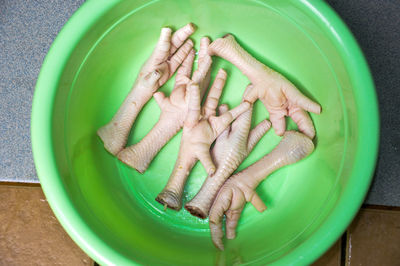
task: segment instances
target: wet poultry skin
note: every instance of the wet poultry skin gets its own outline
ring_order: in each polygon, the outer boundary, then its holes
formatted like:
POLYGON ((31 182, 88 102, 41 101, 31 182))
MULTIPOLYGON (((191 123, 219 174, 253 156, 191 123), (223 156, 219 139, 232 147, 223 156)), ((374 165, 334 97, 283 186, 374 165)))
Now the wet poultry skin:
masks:
POLYGON ((97 133, 103 142, 105 149, 114 155, 118 154, 125 146, 132 126, 137 116, 143 107, 151 98, 154 92, 158 90, 175 72, 193 48, 193 42, 189 39, 190 35, 194 33, 195 27, 191 22, 185 26, 179 29, 173 34, 171 28, 162 28, 158 42, 154 50, 148 60, 143 65, 131 90, 114 116, 109 123, 99 129, 97 133))
POLYGON ((118 157, 121 161, 142 173, 146 170, 153 159, 161 149, 183 126, 184 120, 186 116, 188 108, 188 103, 187 90, 189 82, 199 83, 201 99, 209 85, 210 77, 210 70, 212 62, 211 58, 207 52, 210 41, 208 37, 203 37, 200 43, 200 47, 198 59, 198 67, 191 77, 195 52, 193 48, 177 71, 174 88, 169 97, 167 97, 161 92, 156 92, 153 96, 162 111, 158 121, 148 134, 139 142, 131 146, 127 147, 118 153, 118 157))
MULTIPOLYGON (((203 219, 208 217, 209 210, 219 190, 224 183, 231 175, 248 155, 261 138, 269 129, 271 124, 268 120, 264 120, 258 124, 255 128, 250 131, 252 114, 253 108, 251 107, 250 109, 242 114, 230 125, 223 132, 216 140, 211 152, 212 158, 216 165, 217 169, 215 174, 208 176, 201 188, 194 198, 192 200, 185 204, 185 208, 193 215, 203 219)), ((226 105, 220 105, 219 110, 220 114, 227 112, 228 108, 226 105)), ((246 90, 251 89, 251 85, 250 84, 246 90)))
POLYGON ((265 204, 257 194, 255 190, 259 183, 268 177, 271 173, 284 166, 295 163, 300 160, 308 156, 314 149, 314 145, 311 139, 303 134, 295 131, 286 131, 280 143, 268 154, 247 168, 229 178, 221 188, 211 208, 209 218, 209 223, 212 240, 216 247, 223 250, 224 246, 222 240, 224 234, 222 228, 222 221, 225 214, 226 218, 226 237, 229 239, 234 239, 236 235, 236 227, 242 211, 246 203, 250 202, 258 211, 263 212, 266 208, 265 204))
POLYGON ((211 175, 215 172, 216 168, 210 154, 210 148, 215 139, 224 131, 229 124, 241 114, 250 108, 250 104, 245 102, 219 116, 216 116, 216 110, 226 79, 227 74, 224 70, 220 69, 214 82, 210 89, 207 97, 201 109, 201 98, 199 85, 193 82, 188 85, 188 92, 189 96, 188 103, 188 111, 184 122, 183 131, 178 157, 171 175, 166 185, 162 191, 157 197, 156 200, 165 206, 175 210, 180 210, 182 206, 182 197, 184 186, 192 168, 198 159, 202 164, 209 175, 211 175))
POLYGON ((263 102, 270 115, 269 119, 271 122, 276 134, 282 136, 286 129, 285 116, 290 116, 297 125, 300 131, 311 138, 315 137, 315 131, 312 120, 306 111, 320 114, 321 110, 321 106, 306 97, 288 80, 284 76, 258 61, 240 46, 232 35, 228 34, 221 38, 216 39, 209 47, 209 54, 221 57, 238 67, 243 74, 246 75, 254 86, 254 88, 244 95, 244 99, 252 103, 259 99, 263 102))
POLYGON ((208 215, 212 241, 217 248, 224 250, 222 224, 226 215, 226 237, 233 240, 236 236, 236 229, 241 213, 248 201, 259 211, 262 212, 267 208, 255 191, 256 187, 273 172, 287 165, 295 163, 306 157, 314 151, 314 145, 312 141, 316 134, 312 120, 307 112, 321 114, 321 106, 305 96, 288 80, 284 76, 258 61, 240 46, 232 35, 228 34, 211 43, 209 37, 203 37, 200 42, 197 70, 192 73, 195 54, 192 41, 189 37, 195 32, 195 25, 189 23, 172 34, 172 29, 162 28, 158 42, 152 54, 142 67, 131 90, 110 122, 97 131, 98 136, 102 139, 105 149, 124 163, 143 173, 161 149, 179 130, 183 129, 178 157, 166 186, 156 197, 156 201, 171 209, 178 210, 182 209, 182 197, 185 184, 191 170, 198 161, 202 164, 208 175, 200 190, 192 200, 184 206, 192 215, 205 219, 208 215), (219 56, 229 61, 247 76, 251 83, 246 89, 241 104, 230 110, 226 104, 218 105, 228 75, 223 69, 219 70, 202 105, 202 100, 209 86, 212 61, 212 56, 219 56), (138 114, 153 96, 161 111, 158 122, 142 140, 135 144, 125 148, 131 128, 138 114), (272 125, 277 135, 283 136, 282 140, 270 153, 240 172, 233 174, 254 147, 272 125), (270 121, 264 120, 251 130, 251 123, 253 104, 259 98, 268 111, 270 121), (174 88, 169 96, 157 91, 177 71, 174 88), (291 117, 302 133, 295 131, 286 131, 285 115, 291 117))

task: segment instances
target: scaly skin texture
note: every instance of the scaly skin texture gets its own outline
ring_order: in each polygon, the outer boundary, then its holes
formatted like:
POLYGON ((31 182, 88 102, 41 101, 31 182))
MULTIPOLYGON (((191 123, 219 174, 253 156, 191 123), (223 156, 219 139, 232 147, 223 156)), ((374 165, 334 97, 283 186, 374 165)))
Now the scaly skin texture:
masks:
MULTIPOLYGON (((198 83, 203 96, 209 84, 210 69, 212 62, 211 57, 207 52, 210 41, 207 37, 201 39, 198 63, 198 69, 193 73, 192 80, 190 78, 192 71, 192 67, 196 51, 192 50, 186 58, 177 72, 174 89, 168 98, 161 92, 157 92, 153 95, 161 110, 161 114, 159 120, 149 133, 139 142, 122 150, 118 153, 118 157, 121 161, 142 173, 146 170, 153 159, 161 149, 183 126, 184 120, 186 116, 188 108, 187 85, 191 82, 198 83)), ((226 75, 221 72, 217 77, 218 80, 221 75, 226 75)))
POLYGON ((296 131, 285 131, 282 141, 274 148, 274 150, 252 165, 228 179, 219 191, 210 211, 209 223, 213 242, 217 248, 223 250, 224 248, 222 240, 223 236, 222 221, 224 214, 226 215, 226 237, 229 239, 234 239, 236 235, 235 230, 242 211, 247 201, 251 202, 258 211, 263 212, 266 208, 260 197, 256 194, 255 190, 259 183, 276 170, 286 165, 292 164, 308 156, 314 149, 314 145, 310 138, 296 131))
POLYGON ((219 56, 229 61, 240 69, 249 79, 254 86, 254 88, 244 95, 244 99, 252 103, 258 99, 262 101, 270 115, 270 120, 277 135, 283 135, 286 129, 285 116, 290 116, 298 126, 299 130, 311 138, 315 137, 315 130, 311 119, 305 111, 309 111, 318 114, 322 111, 320 105, 312 101, 306 97, 288 80, 285 77, 258 61, 253 57, 238 44, 233 36, 229 34, 212 42, 209 48, 209 54, 219 56))
POLYGON ((125 146, 132 126, 138 114, 143 107, 150 99, 155 91, 169 79, 191 51, 194 43, 188 38, 195 30, 194 25, 190 23, 178 30, 172 35, 171 29, 167 28, 162 29, 158 42, 150 58, 144 63, 132 88, 119 109, 109 123, 99 129, 97 133, 102 140, 104 144, 105 149, 114 155, 121 151, 125 146))
POLYGON ((215 80, 211 87, 202 109, 200 108, 201 100, 199 85, 191 82, 188 86, 188 92, 189 96, 188 103, 188 111, 184 122, 183 131, 178 158, 167 184, 161 193, 157 196, 156 200, 165 206, 176 210, 180 210, 182 206, 182 196, 185 183, 188 176, 195 163, 200 160, 209 175, 213 174, 216 168, 211 158, 210 151, 210 146, 214 141, 226 128, 234 119, 244 112, 249 109, 250 105, 248 102, 244 102, 235 108, 219 116, 216 116, 216 110, 218 103, 226 78, 226 72, 220 71, 223 75, 215 80))
MULTIPOLYGON (((239 116, 217 139, 211 153, 213 159, 217 167, 215 174, 207 177, 201 188, 194 198, 189 202, 185 204, 185 208, 193 215, 203 219, 207 217, 212 204, 219 190, 224 183, 231 175, 248 155, 264 134, 269 130, 271 123, 267 120, 262 121, 250 132, 252 112, 252 106, 250 109, 239 116)), ((221 105, 219 108, 220 113, 225 113, 228 108, 226 105, 221 105)))

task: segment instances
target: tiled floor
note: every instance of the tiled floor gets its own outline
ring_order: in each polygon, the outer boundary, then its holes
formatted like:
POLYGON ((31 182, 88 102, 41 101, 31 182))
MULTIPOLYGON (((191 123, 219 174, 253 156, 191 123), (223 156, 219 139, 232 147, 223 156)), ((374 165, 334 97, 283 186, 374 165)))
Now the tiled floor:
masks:
POLYGON ((93 265, 92 260, 74 243, 63 229, 53 214, 40 187, 33 187, 0 185, 0 265, 14 266, 25 265, 93 265))
POLYGON ((377 265, 381 266, 390 265, 400 265, 400 210, 364 209, 361 210, 356 218, 348 229, 347 234, 346 257, 346 265, 377 265))
POLYGON ((342 251, 341 239, 339 239, 324 255, 313 264, 313 266, 340 266, 342 258, 341 257, 342 254, 341 249, 342 251))
MULTIPOLYGON (((64 231, 53 214, 39 186, 13 186, 8 184, 0 183, 0 265, 93 265, 94 263, 84 252, 80 250, 64 231)), ((312 265, 316 266, 366 265, 393 266, 400 266, 400 208, 390 209, 382 207, 368 207, 362 209, 343 237, 336 242, 328 252, 312 265)))

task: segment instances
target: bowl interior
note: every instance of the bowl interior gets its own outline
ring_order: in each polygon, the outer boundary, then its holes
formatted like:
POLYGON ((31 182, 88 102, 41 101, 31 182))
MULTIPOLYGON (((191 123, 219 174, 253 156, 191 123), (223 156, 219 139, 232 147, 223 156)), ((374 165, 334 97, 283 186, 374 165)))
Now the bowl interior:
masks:
MULTIPOLYGON (((335 37, 312 16, 305 4, 300 1, 220 1, 163 1, 127 1, 115 4, 92 25, 90 30, 79 42, 65 67, 59 82, 53 113, 53 143, 61 178, 75 209, 85 224, 119 256, 139 263, 176 264, 189 264, 194 260, 199 264, 249 262, 269 263, 287 255, 311 236, 322 224, 334 208, 349 179, 358 137, 358 118, 352 81, 339 49, 332 41, 335 37), (257 191, 268 207, 264 213, 259 213, 248 203, 239 222, 237 238, 226 242, 226 251, 218 252, 212 244, 209 234, 208 221, 191 216, 187 211, 164 210, 154 199, 167 182, 177 156, 181 133, 177 134, 161 151, 143 175, 123 164, 104 150, 102 143, 96 135, 96 130, 110 120, 129 91, 141 66, 153 49, 162 26, 180 27, 189 22, 195 23, 199 28, 193 38, 198 49, 200 37, 206 35, 214 39, 232 32, 241 44, 258 59, 286 76, 305 94, 322 105, 322 115, 311 115, 317 131, 316 148, 313 154, 299 163, 278 170, 259 186, 257 191)), ((220 102, 233 107, 240 103, 243 91, 249 81, 232 64, 214 57, 212 80, 220 67, 228 71, 228 80, 220 102)), ((137 143, 156 124, 160 111, 153 98, 141 112, 131 132, 129 144, 137 143)), ((270 129, 239 169, 244 169, 269 152, 281 139, 270 129)), ((192 198, 197 192, 206 176, 203 167, 198 163, 191 172, 184 194, 184 203, 192 198)), ((252 126, 269 116, 260 102, 255 103, 252 126)), ((172 79, 160 89, 168 94, 174 85, 172 79)), ((288 118, 288 129, 295 129, 296 125, 288 118)))

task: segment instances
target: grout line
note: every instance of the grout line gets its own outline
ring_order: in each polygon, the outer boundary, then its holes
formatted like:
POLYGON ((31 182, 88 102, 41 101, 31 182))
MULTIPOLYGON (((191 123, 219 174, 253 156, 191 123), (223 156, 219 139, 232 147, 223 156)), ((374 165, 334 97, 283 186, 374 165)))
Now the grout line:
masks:
POLYGON ((362 207, 364 209, 370 209, 383 210, 387 210, 400 211, 400 206, 391 206, 377 205, 363 204, 362 207))
POLYGON ((340 260, 340 264, 341 266, 345 266, 346 264, 347 241, 347 229, 343 235, 342 234, 341 241, 341 247, 340 260))
POLYGON ((27 187, 41 187, 40 183, 31 183, 15 182, 6 182, 0 181, 0 186, 10 186, 27 187))

